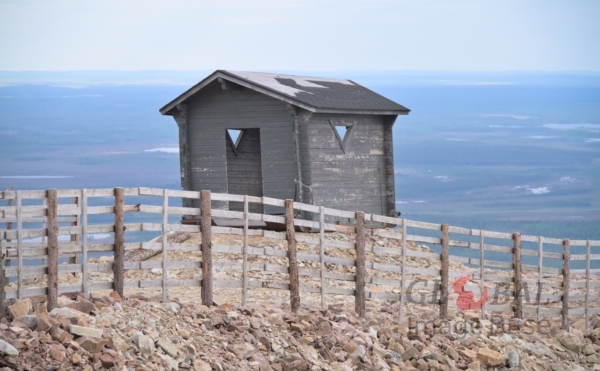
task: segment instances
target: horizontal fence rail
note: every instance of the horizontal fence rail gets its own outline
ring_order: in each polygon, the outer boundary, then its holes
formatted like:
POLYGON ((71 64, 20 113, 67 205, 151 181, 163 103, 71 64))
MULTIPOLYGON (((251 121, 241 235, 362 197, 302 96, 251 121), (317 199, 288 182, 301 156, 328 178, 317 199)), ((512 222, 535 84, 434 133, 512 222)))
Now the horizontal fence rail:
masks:
POLYGON ((240 289, 242 307, 246 304, 250 289, 272 289, 289 291, 292 310, 298 311, 301 292, 317 295, 321 306, 325 306, 331 295, 355 296, 355 311, 363 317, 366 299, 392 300, 400 302, 398 317, 402 319, 407 305, 439 305, 439 316, 444 319, 449 316, 449 304, 455 303, 460 310, 476 310, 482 313, 512 312, 515 317, 531 316, 539 320, 543 316, 560 316, 564 328, 569 327, 569 315, 584 316, 588 328, 590 315, 600 312, 600 281, 596 280, 600 261, 600 241, 560 239, 466 228, 396 218, 360 212, 340 210, 265 197, 138 187, 109 189, 6 191, 0 193, 0 245, 2 249, 0 311, 7 300, 47 294, 49 310, 56 306, 58 294, 78 291, 87 296, 94 290, 114 290, 123 296, 126 289, 160 288, 165 302, 171 287, 199 287, 203 304, 213 305, 213 290, 240 289), (137 250, 155 251, 160 254, 160 261, 126 261, 125 254, 137 250), (169 235, 174 232, 201 233, 201 243, 169 242, 169 235), (127 279, 128 272, 149 269, 162 271, 162 277, 155 279, 127 279), (488 297, 487 301, 460 301, 468 283, 478 286, 478 295, 488 297), (199 273, 192 279, 170 279, 169 269, 189 269, 199 273), (133 242, 126 237, 134 232, 153 232, 159 237, 149 242, 133 242), (201 260, 169 261, 169 251, 196 254, 201 260), (281 210, 275 215, 249 212, 251 204, 272 206, 281 210), (239 279, 225 279, 212 277, 215 270, 241 271, 239 279), (274 246, 251 246, 249 239, 258 236, 277 242, 274 246), (132 222, 131 215, 153 215, 163 221, 132 222), (217 235, 229 235, 239 239, 237 243, 219 244, 214 242, 217 235), (250 228, 251 223, 273 223, 281 226, 275 230, 250 228), (172 206, 181 199, 199 200, 200 207, 172 206), (59 283, 59 275, 78 275, 78 283, 59 283), (185 225, 172 220, 173 215, 203 222, 185 225), (96 234, 110 235, 109 242, 96 243, 89 237, 96 234), (214 225, 215 218, 241 221, 227 226, 214 225), (103 272, 113 273, 110 280, 96 280, 89 278, 103 272), (90 254, 112 254, 112 259, 89 259, 90 254), (572 269, 570 262, 585 262, 585 268, 572 269), (229 210, 229 204, 242 204, 241 211, 229 210), (153 202, 126 203, 132 197, 153 202), (284 278, 276 280, 264 278, 272 273, 284 278), (496 301, 499 291, 504 302, 496 301))

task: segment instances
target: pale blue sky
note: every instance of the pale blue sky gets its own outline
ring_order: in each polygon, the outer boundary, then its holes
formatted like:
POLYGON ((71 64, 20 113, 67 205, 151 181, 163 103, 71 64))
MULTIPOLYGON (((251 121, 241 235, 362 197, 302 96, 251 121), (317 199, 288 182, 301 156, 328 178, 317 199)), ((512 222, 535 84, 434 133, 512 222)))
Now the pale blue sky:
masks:
POLYGON ((224 69, 269 71, 282 70, 323 71, 398 70, 491 71, 520 70, 567 71, 600 71, 600 1, 508 0, 494 1, 456 0, 332 1, 260 0, 244 1, 141 0, 113 1, 45 0, 0 1, 0 70, 203 70, 224 69))

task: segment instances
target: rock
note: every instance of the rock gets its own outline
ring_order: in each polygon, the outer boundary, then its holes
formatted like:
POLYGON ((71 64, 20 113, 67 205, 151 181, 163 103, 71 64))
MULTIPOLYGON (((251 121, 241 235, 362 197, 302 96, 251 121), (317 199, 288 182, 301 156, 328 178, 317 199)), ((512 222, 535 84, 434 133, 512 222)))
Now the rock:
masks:
POLYGON ((195 370, 196 371, 212 371, 212 369, 209 363, 206 362, 201 360, 194 360, 193 362, 193 366, 195 370))
POLYGON ((447 349, 447 353, 454 361, 458 361, 460 357, 459 356, 458 352, 453 348, 452 347, 448 347, 447 349))
POLYGON ((75 335, 82 336, 87 336, 91 337, 100 338, 102 337, 103 331, 98 329, 86 327, 79 326, 75 325, 71 325, 70 328, 70 333, 75 335))
POLYGON ((51 338, 62 343, 67 343, 73 340, 73 336, 59 327, 54 325, 50 331, 51 338))
POLYGON ((19 318, 23 316, 28 315, 31 310, 32 312, 32 304, 31 299, 27 298, 25 299, 20 301, 8 307, 8 311, 12 318, 14 319, 19 318))
POLYGON ((160 338, 157 342, 156 345, 163 349, 166 353, 172 357, 177 357, 178 351, 177 347, 170 341, 169 340, 164 338, 160 338))
POLYGON ((59 347, 55 346, 59 344, 54 344, 50 346, 49 352, 51 357, 55 360, 59 362, 60 362, 64 361, 65 357, 65 353, 62 349, 64 349, 64 346, 61 350, 59 347))
POLYGON ((96 353, 101 351, 104 347, 106 343, 106 340, 93 337, 84 336, 79 338, 76 341, 79 345, 82 348, 90 352, 91 353, 96 353))
POLYGON ((519 366, 519 357, 518 353, 514 350, 510 350, 507 354, 507 362, 510 368, 514 368, 519 366))
POLYGON ((80 299, 79 301, 71 303, 66 305, 66 307, 77 310, 78 311, 83 313, 90 314, 95 311, 97 310, 97 306, 90 301, 85 299, 80 299))
POLYGON ((102 363, 102 367, 109 369, 115 365, 115 362, 113 358, 110 354, 104 354, 99 357, 100 362, 102 363))
POLYGON ((74 353, 71 359, 71 362, 74 364, 79 364, 82 360, 82 358, 80 354, 78 353, 74 353))
POLYGON ((474 361, 468 364, 468 369, 471 370, 476 371, 480 371, 480 362, 478 361, 474 361))
POLYGON ((406 361, 412 359, 417 353, 418 352, 416 348, 414 347, 410 347, 412 348, 407 349, 401 356, 402 361, 406 361))
POLYGON ((485 366, 497 366, 504 365, 504 361, 501 353, 490 349, 485 347, 478 350, 477 356, 480 362, 485 366))
POLYGON ((169 303, 164 303, 163 306, 170 312, 174 314, 176 314, 180 313, 181 308, 177 303, 171 302, 167 302, 169 303))
POLYGON ((34 330, 36 329, 38 321, 36 315, 25 315, 18 318, 18 321, 22 323, 28 327, 29 329, 34 330))
POLYGON ((57 325, 60 323, 46 314, 39 314, 35 317, 37 318, 37 323, 36 330, 39 332, 47 332, 51 330, 53 326, 57 325))
POLYGON ((587 356, 590 355, 595 354, 596 352, 593 345, 591 344, 586 344, 583 348, 582 350, 583 354, 587 356))
POLYGON ((141 353, 146 356, 148 356, 152 355, 155 349, 155 345, 153 340, 147 335, 142 335, 138 337, 137 342, 139 348, 141 353))
POLYGON ((460 351, 461 354, 466 357, 470 359, 476 359, 477 357, 477 353, 471 350, 467 349, 464 349, 460 351))
POLYGON ((165 358, 164 359, 167 366, 167 369, 170 371, 178 371, 178 368, 179 362, 178 362, 169 356, 165 356, 165 358))
POLYGON ((3 340, 0 339, 0 353, 10 356, 17 356, 19 355, 19 351, 12 345, 3 340))
POLYGON ((84 313, 77 310, 70 308, 65 307, 61 308, 57 308, 53 309, 50 313, 52 315, 57 319, 61 319, 62 318, 71 321, 71 323, 76 324, 79 320, 86 321, 91 321, 91 317, 84 313))
POLYGON ((582 343, 576 335, 570 333, 565 331, 562 331, 556 335, 556 339, 567 349, 573 352, 578 353, 582 351, 583 347, 582 343))
POLYGON ((112 291, 109 295, 109 299, 110 298, 112 302, 116 302, 121 303, 123 302, 123 299, 121 297, 116 291, 112 291))

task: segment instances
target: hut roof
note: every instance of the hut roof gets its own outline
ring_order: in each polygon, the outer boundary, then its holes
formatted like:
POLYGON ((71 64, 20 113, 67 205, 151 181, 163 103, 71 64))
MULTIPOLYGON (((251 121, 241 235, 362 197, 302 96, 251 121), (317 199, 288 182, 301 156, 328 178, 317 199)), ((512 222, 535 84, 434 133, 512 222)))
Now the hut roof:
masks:
POLYGON ((218 70, 160 109, 161 114, 173 114, 172 110, 179 104, 183 103, 213 81, 218 80, 224 88, 233 86, 251 89, 316 113, 386 114, 391 115, 407 114, 410 110, 350 80, 301 76, 255 72, 243 72, 218 70))

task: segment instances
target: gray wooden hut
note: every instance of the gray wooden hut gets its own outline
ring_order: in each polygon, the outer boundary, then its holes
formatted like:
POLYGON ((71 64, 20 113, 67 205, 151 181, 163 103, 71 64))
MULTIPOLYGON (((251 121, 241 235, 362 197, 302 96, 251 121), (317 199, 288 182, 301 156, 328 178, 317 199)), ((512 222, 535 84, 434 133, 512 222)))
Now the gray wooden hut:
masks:
MULTIPOLYGON (((396 216, 395 200, 392 127, 398 115, 408 115, 408 109, 350 80, 296 76, 279 74, 217 70, 160 109, 161 114, 173 116, 179 128, 181 175, 181 183, 184 190, 210 190, 214 192, 291 199, 305 203, 352 211, 357 210, 391 216, 396 216)), ((254 205, 253 212, 282 213, 278 208, 254 205)), ((239 210, 242 206, 230 202, 229 209, 239 210)), ((190 199, 185 206, 195 206, 190 199)))

